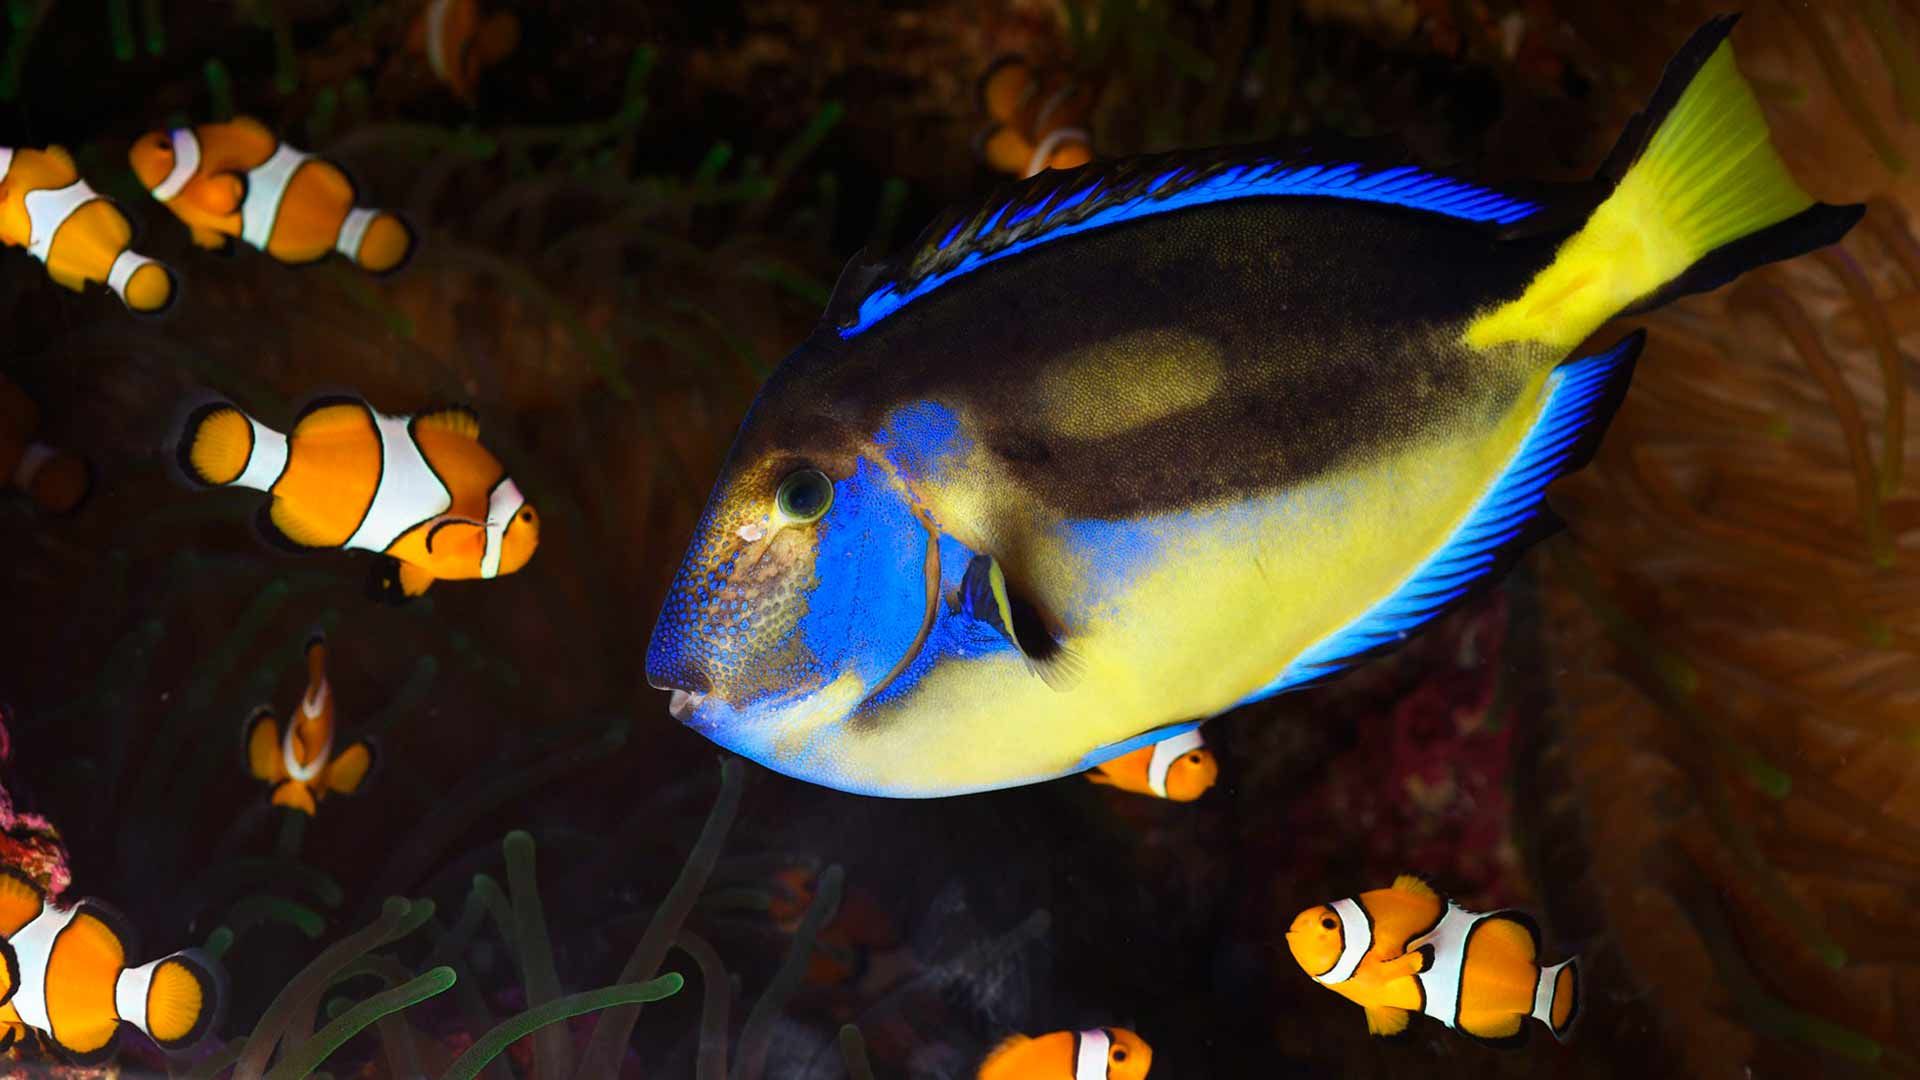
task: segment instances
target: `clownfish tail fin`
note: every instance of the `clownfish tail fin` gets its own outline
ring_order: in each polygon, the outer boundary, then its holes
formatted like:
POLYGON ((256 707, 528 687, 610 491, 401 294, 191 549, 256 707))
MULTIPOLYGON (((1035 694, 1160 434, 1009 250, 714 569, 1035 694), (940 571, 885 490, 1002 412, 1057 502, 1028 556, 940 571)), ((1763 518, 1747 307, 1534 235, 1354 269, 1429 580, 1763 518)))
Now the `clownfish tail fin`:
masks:
POLYGON ((210 1030, 220 1014, 225 998, 225 975, 213 959, 197 950, 186 950, 121 972, 115 986, 115 1004, 119 1018, 136 1026, 164 1050, 170 1052, 191 1046, 210 1030))
POLYGON ((189 479, 206 486, 236 485, 268 491, 285 467, 287 455, 286 437, 257 423, 233 405, 222 401, 203 404, 188 415, 178 435, 175 454, 180 468, 189 479))
POLYGON ((416 241, 414 230, 403 218, 391 212, 357 207, 350 211, 342 224, 335 248, 361 268, 375 274, 390 274, 398 271, 410 260, 416 241))
POLYGON ((1549 1027, 1556 1039, 1563 1041, 1567 1039, 1578 1018, 1580 1010, 1580 979, 1576 956, 1558 964, 1542 967, 1537 981, 1532 1016, 1549 1027))
POLYGON ((110 267, 106 282, 131 312, 147 316, 158 316, 173 306, 178 291, 178 279, 174 272, 163 263, 135 252, 129 247, 121 251, 110 267))

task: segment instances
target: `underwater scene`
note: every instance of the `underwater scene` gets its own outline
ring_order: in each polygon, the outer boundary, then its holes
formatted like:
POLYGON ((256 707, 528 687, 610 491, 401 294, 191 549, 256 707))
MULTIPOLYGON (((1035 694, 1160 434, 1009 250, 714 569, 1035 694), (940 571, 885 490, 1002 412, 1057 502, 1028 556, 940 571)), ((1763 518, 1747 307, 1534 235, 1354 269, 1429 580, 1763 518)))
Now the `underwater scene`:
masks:
POLYGON ((1891 0, 1115 0, 768 0, 740 5, 489 0, 0 0, 0 1076, 521 1080, 1152 1080, 1294 1076, 1920 1076, 1920 436, 1920 2, 1891 0))

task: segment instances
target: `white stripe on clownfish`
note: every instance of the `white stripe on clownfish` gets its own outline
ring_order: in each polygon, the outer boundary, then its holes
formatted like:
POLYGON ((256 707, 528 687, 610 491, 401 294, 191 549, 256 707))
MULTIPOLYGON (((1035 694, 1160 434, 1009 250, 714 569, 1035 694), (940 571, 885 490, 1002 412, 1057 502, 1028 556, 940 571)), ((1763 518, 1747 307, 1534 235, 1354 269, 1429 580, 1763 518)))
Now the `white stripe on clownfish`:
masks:
POLYGON ((198 170, 201 158, 201 150, 196 136, 191 128, 174 128, 169 135, 174 158, 174 165, 165 179, 151 190, 154 197, 164 203, 176 197, 193 178, 198 170))
POLYGON ((379 484, 357 531, 341 546, 379 552, 387 550, 403 533, 425 521, 441 516, 452 506, 452 495, 424 458, 412 435, 410 418, 385 415, 369 408, 381 441, 382 467, 379 484))
POLYGON ((503 478, 490 494, 487 518, 485 525, 485 546, 480 567, 482 579, 491 579, 497 576, 502 554, 504 533, 525 502, 517 486, 511 479, 503 478))
POLYGON ((236 486, 269 492, 285 470, 288 460, 288 443, 285 435, 265 426, 248 416, 253 442, 245 469, 232 483, 236 486))
POLYGON ((1150 759, 1148 771, 1148 785, 1153 794, 1161 798, 1167 798, 1167 778, 1172 765, 1188 752, 1204 747, 1204 740, 1198 727, 1155 743, 1150 759))
POLYGON ((379 215, 379 211, 356 207, 350 209, 343 221, 336 239, 335 250, 350 259, 358 261, 360 248, 369 227, 379 215))
POLYGON ((285 192, 293 176, 311 156, 282 142, 268 159, 248 172, 246 192, 241 206, 242 240, 259 249, 266 250, 273 231, 285 192))
POLYGON ((1446 910, 1437 925, 1429 932, 1408 942, 1405 951, 1409 953, 1431 945, 1432 961, 1426 969, 1416 974, 1424 994, 1423 1013, 1451 1027, 1458 1026, 1459 994, 1466 955, 1466 944, 1474 926, 1493 913, 1474 913, 1448 901, 1446 910))
POLYGON ((1355 899, 1340 899, 1329 905, 1341 920, 1343 947, 1342 954, 1331 969, 1313 978, 1323 984, 1330 985, 1346 981, 1352 977, 1372 944, 1371 918, 1355 899))
POLYGON ((333 730, 329 727, 325 741, 310 762, 302 763, 296 751, 295 735, 298 723, 289 723, 282 738, 283 764, 290 778, 298 783, 308 783, 318 777, 330 758, 333 744, 333 730))
POLYGON ((79 911, 78 907, 59 909, 44 903, 40 912, 8 940, 15 952, 19 982, 11 1001, 24 1024, 39 1031, 52 1032, 45 992, 47 969, 53 948, 58 938, 79 911))
POLYGON ((27 193, 23 200, 29 222, 29 252, 42 262, 47 261, 57 231, 77 209, 100 196, 83 180, 76 180, 72 184, 56 189, 39 189, 27 193))
POLYGON ((1105 1029, 1091 1029, 1078 1032, 1076 1038, 1075 1080, 1108 1080, 1108 1058, 1111 1041, 1105 1029))
POLYGON ((57 456, 57 451, 43 444, 32 443, 25 448, 11 478, 12 485, 22 490, 30 489, 33 481, 45 464, 57 456))

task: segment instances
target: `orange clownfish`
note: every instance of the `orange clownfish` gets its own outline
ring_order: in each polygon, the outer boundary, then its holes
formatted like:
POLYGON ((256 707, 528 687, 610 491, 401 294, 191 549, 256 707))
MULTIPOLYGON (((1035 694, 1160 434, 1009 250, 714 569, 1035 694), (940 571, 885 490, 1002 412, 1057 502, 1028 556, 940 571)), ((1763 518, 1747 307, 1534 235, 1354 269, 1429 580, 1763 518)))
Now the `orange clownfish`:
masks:
POLYGON ((174 275, 165 265, 131 250, 132 226, 116 205, 81 180, 71 155, 62 147, 52 146, 43 150, 0 148, 0 243, 23 248, 46 265, 49 274, 58 284, 80 292, 88 281, 105 283, 130 310, 144 314, 160 313, 173 303, 176 287, 174 275))
POLYGON ((212 1027, 224 995, 224 981, 214 961, 196 950, 183 951, 134 967, 127 967, 128 936, 121 916, 95 901, 85 900, 70 908, 50 905, 39 885, 12 867, 0 867, 0 956, 4 956, 5 998, 0 1007, 0 1050, 35 1032, 77 1063, 95 1064, 112 1057, 122 1022, 134 1026, 169 1053, 193 1045, 212 1027))
POLYGON ((407 225, 393 213, 356 206, 355 186, 337 165, 284 144, 255 119, 243 116, 230 122, 151 132, 141 137, 129 152, 133 169, 152 194, 188 226, 195 244, 207 249, 225 249, 237 238, 289 264, 314 263, 336 250, 366 270, 382 274, 400 268, 412 250, 413 236, 407 225))
POLYGON ((980 151, 990 168, 1024 179, 1046 170, 1075 168, 1092 160, 1091 138, 1084 125, 1095 101, 1092 90, 1068 78, 1040 75, 1020 57, 1004 57, 990 66, 978 82, 980 104, 992 122, 979 141, 980 151))
POLYGON ((1102 1028, 1079 1031, 1059 1031, 1036 1037, 1013 1034, 997 1046, 980 1065, 977 1080, 1144 1080, 1151 1066, 1152 1050, 1142 1038, 1130 1030, 1119 1028, 1102 1028))
POLYGON ((16 385, 0 376, 0 483, 8 483, 30 497, 45 510, 59 514, 70 513, 83 501, 90 488, 90 471, 85 461, 70 453, 31 440, 38 423, 38 411, 33 401, 16 385))
POLYGON ((453 408, 410 417, 381 414, 359 398, 331 397, 310 404, 284 436, 226 403, 204 404, 190 415, 178 442, 178 461, 188 477, 205 485, 244 487, 273 496, 256 522, 269 541, 290 549, 345 548, 384 553, 374 579, 374 595, 393 602, 420 595, 437 579, 489 579, 518 571, 531 559, 539 540, 540 520, 498 460, 479 441, 479 421, 469 409, 453 408))
POLYGON ((1364 1007, 1370 1033, 1395 1036, 1407 1027, 1411 1012, 1420 1012, 1481 1041, 1512 1046, 1525 1041, 1524 1021, 1531 1016, 1563 1040, 1576 1020, 1579 1004, 1579 982, 1576 958, 1543 967, 1538 962, 1539 932, 1532 920, 1521 912, 1473 913, 1439 896, 1421 879, 1403 874, 1388 888, 1301 911, 1286 936, 1289 948, 1301 968, 1322 984, 1364 1007))
POLYGON ((1198 727, 1102 763, 1085 774, 1089 781, 1134 793, 1149 795, 1175 802, 1192 802, 1214 787, 1220 766, 1208 748, 1198 727))
POLYGON ((498 12, 481 20, 477 0, 431 0, 410 28, 408 50, 424 55, 436 76, 448 85, 459 99, 471 102, 481 72, 513 53, 518 42, 519 30, 517 19, 510 13, 498 12))
POLYGON ((334 700, 326 673, 326 649, 324 636, 316 634, 307 642, 308 686, 283 735, 270 708, 262 706, 248 719, 244 739, 249 769, 254 778, 273 785, 271 803, 314 815, 319 800, 329 793, 349 795, 358 791, 375 763, 374 749, 368 740, 357 740, 335 752, 334 700))

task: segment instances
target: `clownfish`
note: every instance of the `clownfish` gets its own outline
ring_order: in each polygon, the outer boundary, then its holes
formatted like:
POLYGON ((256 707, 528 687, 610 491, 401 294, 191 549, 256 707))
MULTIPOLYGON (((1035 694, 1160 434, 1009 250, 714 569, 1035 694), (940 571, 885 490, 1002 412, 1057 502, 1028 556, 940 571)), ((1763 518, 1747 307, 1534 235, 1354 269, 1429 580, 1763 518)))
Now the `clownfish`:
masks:
POLYGON ((408 50, 424 55, 435 75, 449 86, 460 100, 471 102, 481 72, 513 53, 519 38, 518 20, 509 12, 497 12, 482 20, 477 0, 431 0, 410 27, 408 50))
POLYGON ((1080 1031, 1059 1031, 1036 1037, 1015 1034, 1002 1041, 983 1061, 977 1074, 978 1080, 1143 1080, 1148 1075, 1152 1057, 1151 1047, 1138 1035, 1124 1028, 1099 1028, 1080 1031))
POLYGON ((38 411, 34 402, 15 384, 0 376, 0 478, 31 498, 46 511, 58 514, 70 513, 83 501, 90 488, 90 471, 86 462, 75 455, 31 440, 38 423, 38 411))
POLYGON ((15 868, 0 866, 0 958, 4 958, 4 1004, 0 1004, 0 1050, 35 1032, 79 1064, 100 1063, 113 1055, 121 1023, 132 1025, 169 1053, 192 1046, 213 1026, 224 997, 224 977, 213 960, 197 950, 185 950, 135 967, 127 966, 129 934, 120 915, 96 901, 84 900, 72 907, 51 906, 39 886, 15 868))
POLYGON ((202 248, 227 250, 235 237, 289 265, 316 262, 335 250, 369 272, 384 273, 398 269, 410 254, 415 239, 405 221, 390 212, 359 207, 353 183, 337 165, 284 144, 255 119, 244 116, 231 121, 147 133, 130 150, 131 165, 143 184, 189 228, 194 243, 202 248))
POLYGON ((289 434, 274 431, 226 402, 203 404, 189 416, 177 444, 177 459, 186 476, 202 485, 243 487, 272 495, 255 522, 268 541, 287 549, 348 548, 385 554, 375 569, 373 593, 394 602, 421 595, 436 579, 488 579, 518 571, 529 561, 539 542, 540 520, 496 457, 479 442, 479 421, 472 411, 457 407, 414 416, 384 415, 359 398, 333 397, 314 401, 299 416, 289 434))
POLYGON ((351 795, 358 791, 375 763, 374 747, 367 739, 355 740, 336 753, 334 746, 336 732, 333 694, 326 673, 326 648, 324 635, 315 634, 307 643, 308 688, 283 734, 270 707, 260 706, 248 719, 243 738, 250 774, 272 786, 271 803, 314 815, 319 800, 329 793, 351 795))
POLYGON ((1105 762, 1084 774, 1089 781, 1134 793, 1149 795, 1175 802, 1190 802, 1198 799, 1215 785, 1220 767, 1212 752, 1207 749, 1200 728, 1196 728, 1154 743, 1105 762))
POLYGON ((71 155, 63 147, 51 146, 43 150, 0 147, 0 243, 23 248, 46 265, 49 274, 58 284, 80 292, 88 281, 107 284, 131 311, 155 315, 170 306, 176 293, 176 278, 164 264, 131 250, 133 227, 119 208, 81 179, 71 155))
POLYGON ((1541 966, 1539 930, 1531 918, 1517 911, 1473 913, 1439 896, 1420 878, 1402 874, 1390 887, 1301 911, 1285 937, 1296 963, 1317 981, 1363 1007, 1370 1033, 1394 1036, 1407 1028, 1411 1013, 1420 1012, 1474 1038, 1501 1046, 1525 1042, 1524 1021, 1531 1016, 1564 1040, 1578 1016, 1580 996, 1577 958, 1541 966))
POLYGON ((1096 97, 1090 89, 1069 79, 1040 75, 1020 57, 1005 57, 992 64, 981 77, 977 87, 980 104, 992 123, 978 141, 980 152, 992 169, 1024 179, 1049 169, 1071 169, 1092 160, 1091 138, 1085 126, 1096 97))

